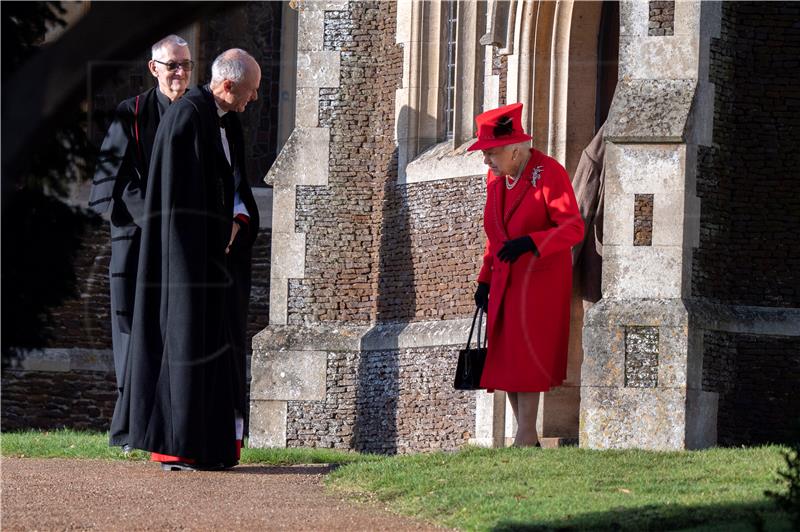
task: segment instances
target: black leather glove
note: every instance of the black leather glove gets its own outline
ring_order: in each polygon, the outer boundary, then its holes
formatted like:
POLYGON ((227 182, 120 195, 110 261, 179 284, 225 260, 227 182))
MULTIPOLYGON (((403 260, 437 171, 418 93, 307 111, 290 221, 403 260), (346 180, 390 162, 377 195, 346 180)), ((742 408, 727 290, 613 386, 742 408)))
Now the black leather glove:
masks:
POLYGON ((475 300, 476 306, 480 308, 485 312, 489 311, 488 310, 489 288, 490 288, 488 284, 479 282, 474 296, 475 300))
POLYGON ((531 252, 538 255, 538 254, 535 244, 530 236, 526 236, 514 239, 505 241, 503 246, 498 253, 498 258, 503 262, 513 263, 523 254, 527 252, 531 252))

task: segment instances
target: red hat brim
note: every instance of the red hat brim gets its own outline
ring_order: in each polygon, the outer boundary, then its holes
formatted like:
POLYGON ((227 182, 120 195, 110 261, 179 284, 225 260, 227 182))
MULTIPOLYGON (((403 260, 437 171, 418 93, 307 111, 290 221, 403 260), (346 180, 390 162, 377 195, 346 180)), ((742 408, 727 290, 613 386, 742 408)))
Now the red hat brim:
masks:
POLYGON ((513 134, 499 138, 489 139, 479 139, 468 148, 467 151, 487 150, 495 147, 514 144, 532 140, 532 136, 519 132, 512 133, 513 134))

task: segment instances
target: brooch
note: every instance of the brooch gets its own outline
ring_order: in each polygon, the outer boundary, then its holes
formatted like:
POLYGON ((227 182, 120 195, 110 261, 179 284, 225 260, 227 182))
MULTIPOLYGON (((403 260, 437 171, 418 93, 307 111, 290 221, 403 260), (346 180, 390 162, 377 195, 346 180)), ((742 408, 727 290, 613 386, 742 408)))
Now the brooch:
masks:
POLYGON ((541 173, 543 170, 543 166, 539 165, 540 166, 536 166, 533 170, 533 173, 531 179, 532 186, 535 187, 537 183, 537 182, 542 176, 541 177, 541 173))

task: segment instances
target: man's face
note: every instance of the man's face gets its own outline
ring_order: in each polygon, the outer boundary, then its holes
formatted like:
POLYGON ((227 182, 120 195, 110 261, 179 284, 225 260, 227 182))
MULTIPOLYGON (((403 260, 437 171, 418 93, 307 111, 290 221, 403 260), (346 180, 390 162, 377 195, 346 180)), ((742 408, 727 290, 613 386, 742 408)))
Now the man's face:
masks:
POLYGON ((513 175, 518 171, 518 163, 514 162, 515 149, 508 146, 499 146, 482 151, 484 158, 484 162, 492 171, 496 176, 513 175))
POLYGON ((188 46, 178 46, 174 44, 167 44, 161 48, 160 54, 156 58, 159 62, 152 60, 149 63, 149 68, 153 76, 157 78, 160 91, 173 101, 183 95, 187 88, 191 71, 179 65, 175 70, 170 71, 167 65, 161 63, 173 63, 177 64, 184 63, 191 60, 191 55, 188 46))
POLYGON ((243 112, 249 103, 258 99, 258 90, 260 86, 261 74, 260 67, 253 65, 248 69, 244 79, 240 82, 233 82, 229 80, 225 80, 226 97, 226 101, 231 111, 238 112, 243 112))

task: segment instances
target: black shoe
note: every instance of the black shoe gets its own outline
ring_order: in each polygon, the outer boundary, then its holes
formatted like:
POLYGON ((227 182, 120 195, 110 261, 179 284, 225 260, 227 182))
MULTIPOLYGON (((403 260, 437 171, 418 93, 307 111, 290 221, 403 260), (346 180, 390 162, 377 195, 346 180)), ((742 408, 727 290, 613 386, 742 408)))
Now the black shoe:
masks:
POLYGON ((196 465, 183 462, 179 462, 162 462, 161 467, 163 471, 197 471, 201 469, 196 465))
POLYGON ((234 464, 226 466, 226 465, 219 463, 206 464, 196 463, 190 464, 190 463, 175 461, 177 462, 162 462, 161 464, 162 470, 167 471, 218 471, 229 467, 233 467, 234 464))

